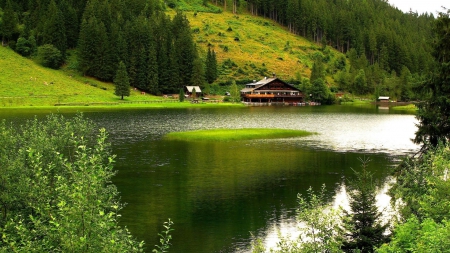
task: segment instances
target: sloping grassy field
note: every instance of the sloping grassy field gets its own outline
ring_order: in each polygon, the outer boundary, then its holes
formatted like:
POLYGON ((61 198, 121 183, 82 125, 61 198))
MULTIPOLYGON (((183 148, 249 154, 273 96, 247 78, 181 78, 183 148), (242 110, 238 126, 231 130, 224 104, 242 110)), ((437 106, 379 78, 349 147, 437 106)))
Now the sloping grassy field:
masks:
POLYGON ((288 80, 299 75, 303 77, 309 77, 312 65, 311 55, 319 49, 319 46, 311 43, 302 37, 296 36, 290 33, 284 28, 270 20, 246 14, 238 15, 234 15, 231 13, 223 13, 219 14, 211 13, 202 13, 187 12, 186 14, 189 20, 194 36, 195 41, 201 51, 201 55, 206 55, 208 47, 215 51, 219 65, 220 79, 260 79, 273 73, 283 79, 288 80))
MULTIPOLYGON (((228 11, 224 11, 222 7, 208 4, 209 8, 205 8, 200 1, 190 0, 192 1, 179 1, 178 8, 184 11, 190 23, 194 38, 202 56, 206 57, 208 47, 214 50, 217 56, 221 81, 236 79, 261 79, 274 73, 283 80, 298 80, 299 76, 309 78, 313 63, 312 56, 321 50, 321 46, 302 37, 291 33, 284 27, 269 19, 252 15, 246 11, 245 6, 240 7, 237 15, 230 12, 231 6, 228 7, 228 11), (217 14, 217 10, 222 10, 223 12, 217 14)), ((342 54, 331 48, 328 52, 330 60, 342 54)), ((333 83, 332 79, 328 77, 328 82, 333 83)), ((168 13, 175 14, 174 10, 168 13)))
MULTIPOLYGON (((114 95, 114 84, 101 82, 94 79, 81 76, 60 70, 55 70, 43 67, 37 64, 31 60, 20 56, 10 49, 4 47, 0 47, 0 86, 0 107, 11 106, 45 106, 64 103, 70 103, 85 102, 89 103, 102 102, 116 102, 120 101, 118 97, 114 95)), ((143 95, 139 92, 133 90, 130 97, 125 98, 128 101, 136 101, 160 99, 162 97, 143 95)))

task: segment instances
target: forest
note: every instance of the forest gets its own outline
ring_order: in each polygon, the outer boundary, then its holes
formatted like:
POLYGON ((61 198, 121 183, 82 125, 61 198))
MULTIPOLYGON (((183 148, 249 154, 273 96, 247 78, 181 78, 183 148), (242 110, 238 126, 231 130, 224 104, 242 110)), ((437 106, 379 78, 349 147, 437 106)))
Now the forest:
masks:
MULTIPOLYGON (((42 64, 56 68, 60 67, 72 54, 76 54, 76 61, 71 61, 72 67, 83 74, 105 81, 112 81, 121 60, 125 63, 131 86, 153 94, 176 93, 185 85, 199 84, 203 87, 214 82, 224 84, 230 80, 219 80, 222 70, 216 60, 214 51, 208 50, 211 45, 196 45, 187 16, 179 10, 195 12, 200 11, 220 13, 224 11, 262 16, 273 20, 286 27, 287 31, 307 38, 321 47, 323 57, 312 61, 326 65, 318 71, 321 78, 329 77, 325 84, 333 91, 349 92, 358 95, 390 95, 400 101, 406 101, 416 99, 413 87, 419 84, 433 68, 433 62, 431 44, 434 37, 432 23, 435 19, 433 14, 404 13, 390 6, 385 0, 349 1, 337 0, 283 0, 279 1, 263 0, 218 0, 208 1, 192 0, 188 1, 134 0, 109 1, 105 0, 74 1, 68 0, 0 0, 0 31, 3 45, 8 45, 23 56, 40 55, 45 59, 42 64), (326 52, 332 48, 344 54, 340 57, 330 58, 326 52), (169 16, 166 12, 170 8, 177 10, 176 15, 169 16), (204 55, 199 55, 199 47, 209 47, 200 51, 204 55), (194 6, 189 9, 183 5, 194 6)), ((290 81, 305 90, 311 89, 310 76, 293 77, 290 81)), ((276 68, 268 72, 277 72, 276 68)))

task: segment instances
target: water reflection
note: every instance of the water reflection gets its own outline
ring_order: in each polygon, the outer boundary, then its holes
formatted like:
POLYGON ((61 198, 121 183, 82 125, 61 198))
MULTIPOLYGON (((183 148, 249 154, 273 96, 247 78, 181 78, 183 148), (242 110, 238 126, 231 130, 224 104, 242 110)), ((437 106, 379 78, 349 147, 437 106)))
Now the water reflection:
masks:
MULTIPOLYGON (((283 215, 277 219, 272 218, 268 221, 269 226, 255 234, 255 238, 251 239, 254 241, 258 239, 261 240, 266 249, 278 249, 278 244, 282 238, 286 240, 297 241, 301 233, 301 228, 306 225, 295 219, 295 217, 288 215, 283 215)), ((387 193, 393 181, 389 178, 377 189, 376 202, 378 209, 382 214, 381 218, 383 223, 389 223, 396 214, 390 204, 391 197, 387 193)), ((350 207, 347 192, 346 185, 343 183, 336 188, 336 191, 333 197, 333 201, 329 204, 329 208, 337 209, 342 208, 343 210, 350 211, 350 207)), ((244 253, 251 253, 252 249, 248 247, 241 249, 243 248, 236 247, 235 252, 244 253)))

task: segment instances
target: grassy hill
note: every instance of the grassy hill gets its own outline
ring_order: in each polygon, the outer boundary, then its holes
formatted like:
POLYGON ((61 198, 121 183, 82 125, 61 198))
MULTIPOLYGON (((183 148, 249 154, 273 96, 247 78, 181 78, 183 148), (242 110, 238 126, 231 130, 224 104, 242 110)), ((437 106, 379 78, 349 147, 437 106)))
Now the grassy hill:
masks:
MULTIPOLYGON (((314 54, 323 53, 329 64, 341 53, 329 48, 323 51, 321 45, 315 44, 304 38, 291 33, 284 27, 271 20, 251 15, 242 8, 240 14, 235 15, 229 12, 216 13, 222 8, 209 4, 209 8, 204 7, 199 1, 179 1, 178 8, 184 11, 190 23, 196 43, 202 56, 206 57, 208 46, 216 52, 219 65, 219 82, 224 82, 235 79, 240 80, 247 80, 260 79, 265 76, 270 76, 274 73, 283 80, 298 80, 300 76, 309 78, 314 54)), ((328 83, 333 83, 332 79, 328 78, 328 83)))
MULTIPOLYGON (((0 81, 0 107, 11 106, 35 106, 52 105, 66 103, 83 103, 118 102, 119 98, 114 95, 114 84, 101 82, 94 79, 80 76, 67 70, 55 70, 43 67, 29 59, 20 56, 10 49, 4 47, 0 47, 0 81)), ((133 90, 131 95, 127 100, 135 101, 160 99, 160 97, 145 95, 133 90)))

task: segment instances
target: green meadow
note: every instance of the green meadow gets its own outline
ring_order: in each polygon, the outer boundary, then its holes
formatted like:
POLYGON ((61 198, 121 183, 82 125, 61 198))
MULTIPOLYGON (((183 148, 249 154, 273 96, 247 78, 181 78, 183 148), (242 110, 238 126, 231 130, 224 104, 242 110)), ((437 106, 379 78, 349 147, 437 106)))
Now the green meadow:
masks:
POLYGON ((167 140, 199 141, 235 141, 244 140, 267 139, 287 138, 308 136, 314 134, 314 133, 309 132, 301 130, 277 129, 251 128, 247 128, 243 129, 221 129, 201 130, 178 132, 174 132, 166 134, 164 138, 167 140))

